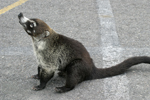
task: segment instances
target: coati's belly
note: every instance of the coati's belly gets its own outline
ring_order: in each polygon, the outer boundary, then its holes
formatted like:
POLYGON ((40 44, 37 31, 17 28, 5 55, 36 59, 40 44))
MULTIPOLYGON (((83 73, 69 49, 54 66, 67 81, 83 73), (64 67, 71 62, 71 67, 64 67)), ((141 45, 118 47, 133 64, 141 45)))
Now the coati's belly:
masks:
POLYGON ((54 56, 47 53, 45 52, 47 51, 36 51, 36 54, 37 60, 39 64, 39 66, 40 64, 42 68, 47 70, 47 69, 56 71, 54 70, 58 70, 58 69, 60 65, 58 62, 57 58, 56 57, 54 58, 52 57, 54 56))

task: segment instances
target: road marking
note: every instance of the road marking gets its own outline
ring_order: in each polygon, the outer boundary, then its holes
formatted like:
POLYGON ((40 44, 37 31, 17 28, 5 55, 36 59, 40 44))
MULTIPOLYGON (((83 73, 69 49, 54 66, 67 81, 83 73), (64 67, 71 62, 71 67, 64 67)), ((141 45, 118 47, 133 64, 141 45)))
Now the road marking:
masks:
POLYGON ((7 47, 5 48, 0 48, 0 55, 6 56, 15 55, 15 56, 18 55, 33 55, 33 51, 32 48, 28 47, 7 47), (30 51, 30 52, 29 53, 29 51, 30 51))
POLYGON ((27 1, 29 0, 20 0, 6 7, 4 7, 4 8, 0 10, 0 15, 18 6, 26 2, 27 1))
MULTIPOLYGON (((34 48, 30 47, 2 47, 4 48, 0 48, 0 56, 1 56, 4 55, 2 56, 15 55, 33 55, 33 50, 32 49, 34 48), (30 52, 27 51, 32 51, 30 52)), ((150 48, 124 48, 123 51, 122 51, 124 55, 125 54, 129 54, 127 55, 124 56, 126 57, 141 56, 140 54, 142 54, 142 56, 148 56, 146 55, 150 54, 150 48)), ((88 51, 95 50, 97 49, 101 50, 104 48, 98 47, 86 47, 88 51)), ((116 50, 117 49, 121 49, 121 50, 123 49, 119 48, 112 48, 116 50)), ((109 65, 108 67, 110 67, 109 65)))
MULTIPOLYGON (((97 0, 98 8, 99 6, 98 12, 100 20, 100 22, 101 28, 100 26, 101 32, 101 38, 103 61, 103 68, 109 67, 118 63, 120 63, 123 50, 125 49, 121 48, 118 38, 118 37, 115 26, 114 17, 110 3, 110 1, 108 0, 97 0), (108 16, 110 17, 107 17, 108 16)), ((130 100, 129 97, 129 90, 128 85, 129 81, 126 76, 127 75, 120 75, 120 76, 108 78, 104 79, 104 99, 107 100, 124 100, 122 99, 130 100)))

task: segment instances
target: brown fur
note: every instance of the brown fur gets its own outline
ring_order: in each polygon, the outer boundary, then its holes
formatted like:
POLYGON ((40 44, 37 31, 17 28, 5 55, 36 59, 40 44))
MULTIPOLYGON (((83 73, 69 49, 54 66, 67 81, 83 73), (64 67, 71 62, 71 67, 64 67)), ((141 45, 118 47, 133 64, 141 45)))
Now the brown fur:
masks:
POLYGON ((68 91, 72 89, 79 83, 86 80, 96 79, 101 78, 110 77, 116 75, 122 74, 123 73, 129 68, 134 65, 142 63, 150 63, 150 57, 143 56, 139 57, 134 57, 130 58, 115 66, 108 68, 100 69, 102 68, 96 68, 88 52, 83 45, 79 42, 75 40, 62 35, 58 34, 54 31, 44 22, 38 19, 28 19, 24 17, 22 13, 21 12, 18 16, 21 24, 24 28, 27 33, 32 37, 33 41, 34 49, 37 60, 39 64, 38 69, 38 74, 33 76, 33 78, 40 79, 40 85, 34 87, 33 89, 36 90, 40 90, 44 88, 45 88, 46 84, 53 76, 56 70, 60 71, 59 75, 66 75, 66 84, 62 87, 57 87, 56 90, 58 92, 64 92, 68 91))

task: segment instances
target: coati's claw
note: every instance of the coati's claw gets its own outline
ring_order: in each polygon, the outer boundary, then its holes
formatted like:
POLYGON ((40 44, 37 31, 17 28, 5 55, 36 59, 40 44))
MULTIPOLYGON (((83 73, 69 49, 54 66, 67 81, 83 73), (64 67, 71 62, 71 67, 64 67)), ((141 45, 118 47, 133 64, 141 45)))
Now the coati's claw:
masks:
POLYGON ((57 93, 62 93, 72 90, 74 88, 67 88, 64 86, 62 87, 56 87, 55 90, 57 93))
POLYGON ((63 91, 60 87, 56 87, 55 90, 57 93, 63 93, 63 91))
POLYGON ((35 79, 39 79, 41 78, 37 75, 39 74, 35 75, 32 75, 31 78, 35 79))
POLYGON ((39 86, 35 86, 31 89, 35 91, 36 91, 44 89, 46 87, 41 87, 39 84, 39 86))

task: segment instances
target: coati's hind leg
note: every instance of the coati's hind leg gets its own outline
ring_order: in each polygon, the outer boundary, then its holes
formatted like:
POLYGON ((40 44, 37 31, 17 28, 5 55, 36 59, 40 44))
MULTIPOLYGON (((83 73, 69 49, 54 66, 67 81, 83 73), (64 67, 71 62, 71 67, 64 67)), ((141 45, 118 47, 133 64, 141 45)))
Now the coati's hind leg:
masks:
POLYGON ((41 65, 38 65, 37 71, 38 69, 38 74, 30 76, 32 77, 30 78, 36 79, 40 79, 40 75, 42 68, 41 70, 41 65))
POLYGON ((67 75, 66 76, 66 82, 65 86, 60 87, 56 87, 56 92, 61 93, 69 91, 73 89, 76 85, 84 80, 84 76, 85 76, 84 72, 82 70, 82 65, 84 65, 79 63, 81 62, 78 62, 74 63, 72 66, 72 63, 70 67, 69 65, 68 68, 66 70, 67 75))
POLYGON ((61 93, 66 92, 71 90, 79 83, 73 76, 72 74, 71 76, 67 76, 66 82, 65 86, 60 87, 56 87, 56 92, 61 93))
POLYGON ((38 91, 36 90, 41 90, 45 88, 48 81, 54 76, 54 72, 50 71, 52 72, 45 71, 47 70, 42 69, 40 76, 40 85, 36 86, 33 87, 33 90, 38 91))

